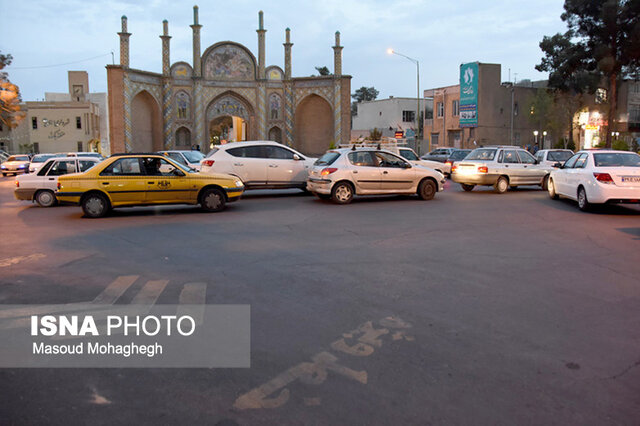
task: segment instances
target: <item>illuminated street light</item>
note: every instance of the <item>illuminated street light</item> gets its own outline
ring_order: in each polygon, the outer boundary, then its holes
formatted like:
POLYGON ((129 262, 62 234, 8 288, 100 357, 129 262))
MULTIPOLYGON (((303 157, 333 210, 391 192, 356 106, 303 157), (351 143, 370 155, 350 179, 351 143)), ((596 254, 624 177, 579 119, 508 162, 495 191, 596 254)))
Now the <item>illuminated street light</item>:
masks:
POLYGON ((533 133, 535 138, 535 142, 537 145, 538 141, 538 134, 539 134, 538 130, 537 130, 533 131, 533 133))
MULTIPOLYGON (((420 148, 418 142, 420 139, 420 94, 419 71, 419 61, 415 59, 395 51, 391 47, 386 50, 389 55, 394 54, 405 58, 416 64, 417 70, 417 105, 416 116, 415 120, 417 129, 416 130, 416 149, 420 155, 420 148)), ((428 150, 430 151, 430 140, 428 150)), ((444 131, 446 132, 446 128, 444 131)))
POLYGON ((544 146, 546 141, 547 131, 543 131, 543 137, 541 142, 542 147, 540 148, 544 148, 544 146))

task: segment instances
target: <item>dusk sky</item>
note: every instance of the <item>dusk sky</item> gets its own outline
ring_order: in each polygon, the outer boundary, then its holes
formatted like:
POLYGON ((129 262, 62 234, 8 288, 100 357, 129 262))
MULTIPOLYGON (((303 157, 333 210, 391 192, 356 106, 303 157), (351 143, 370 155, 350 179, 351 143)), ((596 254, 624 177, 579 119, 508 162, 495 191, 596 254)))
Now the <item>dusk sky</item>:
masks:
MULTIPOLYGON (((293 47, 292 69, 294 78, 316 74, 314 66, 326 66, 333 72, 333 56, 334 32, 340 30, 343 49, 343 73, 352 75, 352 93, 361 86, 373 86, 380 91, 379 99, 391 96, 416 97, 416 66, 404 58, 385 53, 390 48, 420 61, 420 90, 458 83, 459 64, 474 61, 502 64, 502 80, 506 81, 511 68, 511 78, 538 80, 547 76, 534 70, 542 55, 538 45, 543 36, 563 32, 566 27, 560 18, 563 4, 561 0, 516 1, 502 0, 483 2, 464 0, 453 2, 417 0, 389 1, 376 0, 268 1, 237 0, 232 2, 200 2, 201 51, 219 41, 230 40, 246 45, 257 57, 258 10, 264 10, 267 42, 267 65, 283 65, 284 28, 291 27, 293 47)), ((12 82, 19 85, 24 101, 42 100, 45 92, 67 92, 67 70, 88 70, 91 92, 107 91, 105 65, 110 64, 112 51, 118 64, 120 17, 126 14, 130 33, 130 67, 161 73, 161 45, 162 19, 168 19, 171 38, 171 62, 183 61, 192 62, 191 29, 194 2, 121 0, 88 2, 79 0, 11 2, 3 0, 3 22, 0 32, 0 52, 14 56, 13 64, 6 69, 12 82)))

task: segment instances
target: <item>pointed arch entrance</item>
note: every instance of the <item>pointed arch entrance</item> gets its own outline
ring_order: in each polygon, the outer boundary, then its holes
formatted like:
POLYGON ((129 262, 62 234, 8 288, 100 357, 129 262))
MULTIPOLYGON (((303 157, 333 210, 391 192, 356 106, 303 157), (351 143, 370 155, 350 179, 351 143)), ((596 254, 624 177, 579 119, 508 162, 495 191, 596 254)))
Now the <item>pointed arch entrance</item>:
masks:
POLYGON ((250 140, 255 137, 255 121, 253 109, 250 103, 246 101, 243 97, 233 92, 226 92, 213 100, 207 108, 206 115, 206 125, 208 137, 210 144, 218 144, 224 141, 229 142, 250 140))
POLYGON ((315 94, 311 94, 304 98, 299 104, 296 109, 295 116, 295 145, 298 150, 305 154, 312 155, 321 155, 326 151, 334 140, 334 122, 332 109, 328 102, 323 98, 315 94))
POLYGON ((131 105, 131 119, 132 133, 131 148, 133 152, 149 152, 158 151, 163 149, 162 127, 162 119, 159 105, 153 96, 148 92, 144 90, 135 95, 132 100, 131 105))

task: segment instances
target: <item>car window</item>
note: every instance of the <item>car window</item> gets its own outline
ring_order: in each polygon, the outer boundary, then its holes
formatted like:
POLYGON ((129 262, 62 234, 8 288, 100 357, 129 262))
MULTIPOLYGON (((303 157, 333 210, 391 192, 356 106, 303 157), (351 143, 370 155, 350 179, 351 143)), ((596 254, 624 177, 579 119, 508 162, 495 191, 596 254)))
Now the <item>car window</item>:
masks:
POLYGON ((497 149, 479 148, 472 151, 464 160, 471 160, 490 161, 494 159, 496 154, 497 149))
POLYGON ((407 149, 403 149, 399 150, 399 152, 402 157, 410 161, 417 161, 418 159, 417 155, 411 150, 407 149))
POLYGON ((122 158, 117 160, 105 168, 100 174, 104 176, 138 176, 142 175, 140 164, 138 158, 122 158))
POLYGON ((459 151, 455 151, 450 155, 450 159, 456 161, 464 159, 468 155, 470 151, 465 151, 461 150, 459 151))
POLYGON ((44 162, 48 159, 52 157, 53 157, 53 155, 45 154, 38 154, 40 155, 35 155, 31 160, 32 163, 40 163, 44 162))
POLYGON ((83 172, 89 169, 95 165, 96 164, 98 164, 96 162, 87 160, 79 160, 79 168, 81 172, 83 172))
POLYGON ((574 166, 574 168, 585 168, 587 163, 587 155, 586 153, 582 153, 578 158, 574 166))
POLYGON ((165 160, 161 158, 155 157, 149 157, 145 158, 142 158, 142 163, 144 170, 144 174, 147 176, 183 176, 184 174, 179 168, 165 160))
POLYGON ((280 159, 293 160, 294 156, 294 153, 287 149, 275 146, 265 146, 264 148, 267 153, 267 157, 271 159, 280 159))
POLYGON ((503 163, 504 155, 504 151, 500 151, 499 155, 498 156, 497 162, 499 163, 503 163))
POLYGON ((543 161, 544 151, 538 151, 535 155, 535 157, 539 162, 543 161))
POLYGON ((174 152, 170 152, 166 154, 168 155, 168 157, 177 162, 181 164, 185 164, 186 166, 186 162, 183 156, 179 153, 174 152))
POLYGON ((382 152, 375 152, 375 156, 378 162, 378 166, 381 167, 404 168, 407 163, 402 159, 391 154, 382 152))
POLYGON ((594 165, 597 167, 640 167, 640 155, 632 153, 599 153, 594 155, 594 165))
POLYGON ((229 154, 235 157, 252 158, 268 158, 265 151, 262 146, 258 145, 254 145, 256 146, 240 147, 233 148, 226 150, 229 154))
POLYGON ((504 153, 504 157, 503 162, 506 164, 515 164, 519 163, 519 160, 517 154, 515 150, 505 150, 504 153))
POLYGON ((548 161, 563 162, 570 158, 573 154, 572 152, 568 151, 550 151, 547 156, 548 161))
POLYGON ((204 157, 204 155, 199 151, 185 151, 187 152, 183 152, 184 157, 186 157, 187 161, 191 163, 199 163, 204 157))
POLYGON ((10 156, 7 160, 7 162, 14 161, 30 161, 29 157, 27 156, 10 156))
POLYGON ((378 163, 374 158, 371 151, 356 151, 348 153, 348 158, 351 163, 356 166, 371 166, 376 167, 378 163))
POLYGON ((563 167, 563 168, 567 169, 569 168, 573 168, 576 162, 580 155, 581 154, 575 154, 575 155, 570 158, 570 159, 566 161, 563 167))
POLYGON ((75 160, 62 160, 60 161, 56 161, 51 167, 48 172, 47 176, 58 176, 76 172, 76 164, 75 160))
POLYGON ((517 151, 521 163, 526 164, 535 164, 536 162, 535 158, 528 152, 523 150, 521 150, 517 151))
POLYGON ((39 176, 45 176, 51 167, 55 162, 56 161, 51 160, 44 164, 40 169, 37 174, 39 176))
POLYGON ((340 153, 338 152, 330 151, 326 153, 315 162, 314 165, 318 166, 325 165, 330 165, 334 163, 336 159, 340 157, 340 153))

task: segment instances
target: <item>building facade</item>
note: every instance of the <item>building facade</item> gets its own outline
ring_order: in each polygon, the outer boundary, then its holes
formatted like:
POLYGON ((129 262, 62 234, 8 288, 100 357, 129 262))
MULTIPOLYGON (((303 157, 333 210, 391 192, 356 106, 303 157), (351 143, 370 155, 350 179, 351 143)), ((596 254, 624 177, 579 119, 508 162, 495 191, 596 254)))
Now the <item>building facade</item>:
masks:
POLYGON ((274 140, 291 146, 307 154, 321 154, 332 144, 348 142, 350 135, 350 76, 342 75, 342 49, 339 32, 335 32, 334 59, 334 74, 329 76, 293 78, 291 66, 292 45, 290 30, 286 28, 284 48, 285 58, 284 69, 274 65, 266 66, 265 38, 267 32, 263 23, 263 13, 259 12, 258 39, 258 58, 243 45, 228 41, 215 43, 201 52, 201 28, 198 16, 198 7, 195 5, 192 29, 193 47, 193 63, 182 62, 170 63, 170 39, 167 20, 163 22, 162 47, 162 73, 129 69, 129 37, 126 17, 122 16, 120 38, 120 65, 107 65, 111 152, 151 151, 197 147, 206 153, 213 145, 227 141, 260 140, 274 140))
MULTIPOLYGON (((528 108, 539 87, 545 87, 544 82, 529 83, 522 85, 501 82, 501 64, 472 63, 477 65, 474 69, 477 75, 466 73, 461 76, 461 83, 466 78, 472 78, 476 81, 473 86, 475 101, 472 105, 461 104, 461 84, 430 89, 424 91, 426 107, 424 129, 425 138, 429 138, 431 148, 440 147, 473 148, 480 146, 499 144, 506 145, 533 146, 538 138, 533 134, 536 129, 529 118, 528 108), (465 123, 461 123, 461 117, 466 113, 468 118, 465 123)), ((551 135, 547 136, 547 142, 551 141, 551 135)), ((537 142, 541 145, 542 139, 537 142)))
POLYGON ((91 151, 100 152, 104 155, 109 155, 108 126, 106 106, 107 102, 107 93, 89 93, 88 74, 84 71, 68 71, 69 93, 45 93, 45 101, 27 101, 21 105, 21 111, 25 114, 19 125, 9 132, 7 150, 13 153, 27 152, 40 153, 91 151))
POLYGON ((358 139, 362 137, 368 137, 371 131, 375 128, 382 132, 382 136, 387 137, 393 137, 398 132, 403 132, 403 137, 415 135, 416 125, 417 98, 403 98, 391 97, 387 99, 360 102, 356 104, 357 112, 353 118, 351 135, 353 139, 358 139))

